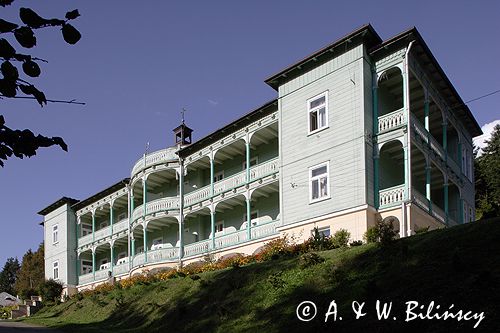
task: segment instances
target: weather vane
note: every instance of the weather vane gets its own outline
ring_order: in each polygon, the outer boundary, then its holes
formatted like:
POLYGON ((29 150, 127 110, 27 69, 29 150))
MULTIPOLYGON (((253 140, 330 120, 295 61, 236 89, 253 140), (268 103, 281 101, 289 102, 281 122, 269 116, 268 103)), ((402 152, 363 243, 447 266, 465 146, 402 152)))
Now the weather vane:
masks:
POLYGON ((187 111, 186 108, 183 107, 181 111, 181 119, 183 125, 185 121, 185 112, 187 111))

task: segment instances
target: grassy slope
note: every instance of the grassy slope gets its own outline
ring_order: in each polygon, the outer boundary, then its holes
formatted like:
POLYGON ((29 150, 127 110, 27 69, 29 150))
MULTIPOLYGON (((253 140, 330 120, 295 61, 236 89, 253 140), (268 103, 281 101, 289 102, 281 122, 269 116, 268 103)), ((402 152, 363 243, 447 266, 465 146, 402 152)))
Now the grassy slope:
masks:
POLYGON ((425 320, 404 323, 404 301, 416 300, 427 304, 432 300, 446 308, 453 303, 455 308, 485 313, 486 318, 475 331, 499 331, 500 324, 493 318, 500 314, 500 222, 479 222, 427 233, 398 241, 385 250, 374 244, 365 245, 344 251, 338 250, 319 252, 326 262, 304 269, 298 267, 298 258, 289 258, 201 274, 201 279, 180 278, 148 285, 138 285, 126 290, 115 290, 109 294, 88 297, 80 301, 75 299, 60 305, 44 309, 29 321, 56 327, 68 332, 232 332, 282 332, 365 331, 369 332, 406 331, 438 332, 445 331, 472 331, 473 322, 425 320), (318 316, 306 324, 296 319, 295 308, 303 300, 313 300, 318 307, 318 316), (377 321, 374 310, 376 299, 394 302, 392 313, 398 316, 398 321, 377 321), (324 323, 324 315, 332 298, 337 301, 342 321, 324 323), (351 306, 352 300, 365 301, 368 315, 357 321, 353 318, 351 306))

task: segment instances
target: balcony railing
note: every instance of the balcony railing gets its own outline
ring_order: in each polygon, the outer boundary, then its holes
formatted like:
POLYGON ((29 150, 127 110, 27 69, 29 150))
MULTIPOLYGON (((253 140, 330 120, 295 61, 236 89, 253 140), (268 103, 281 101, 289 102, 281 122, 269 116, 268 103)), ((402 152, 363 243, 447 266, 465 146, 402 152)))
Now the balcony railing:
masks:
POLYGON ((405 185, 403 184, 379 191, 379 208, 383 208, 395 205, 403 201, 405 197, 405 185))
POLYGON ((166 261, 170 261, 178 258, 179 256, 179 248, 177 247, 173 247, 169 248, 165 248, 153 250, 148 251, 147 255, 147 259, 148 263, 153 263, 166 261))
POLYGON ((110 236, 111 236, 111 228, 112 227, 108 226, 106 227, 105 227, 96 231, 95 231, 94 235, 95 234, 94 240, 96 241, 103 238, 110 236))
POLYGON ((436 218, 443 223, 447 222, 446 221, 446 215, 444 211, 435 204, 433 202, 432 207, 432 215, 436 218))
POLYGON ((132 170, 132 175, 134 175, 141 170, 150 166, 162 163, 169 161, 173 161, 178 160, 178 156, 175 153, 176 148, 168 148, 148 154, 145 158, 143 157, 136 162, 132 170))
POLYGON ((95 281, 98 281, 103 280, 108 278, 110 271, 109 269, 105 269, 103 270, 97 270, 95 273, 95 281))
POLYGON ((404 113, 404 109, 400 109, 385 115, 378 117, 378 132, 384 132, 401 126, 405 124, 406 122, 405 116, 404 113))
POLYGON ((93 237, 92 233, 91 233, 79 238, 78 241, 78 247, 81 247, 88 244, 92 243, 93 239, 93 237))
POLYGON ((266 176, 278 172, 279 166, 279 160, 280 159, 276 158, 271 160, 255 166, 251 168, 250 173, 250 180, 252 181, 266 176))
POLYGON ((133 258, 132 262, 132 266, 135 267, 141 265, 145 263, 145 254, 143 253, 137 253, 133 258))
POLYGON ((189 193, 184 196, 184 205, 186 206, 190 206, 198 202, 204 201, 210 197, 210 185, 208 185, 189 193))
POLYGON ((234 245, 242 243, 248 240, 247 234, 247 230, 246 229, 242 230, 236 231, 222 236, 216 237, 215 241, 217 250, 218 249, 223 248, 234 245))
POLYGON ((113 225, 113 233, 115 234, 128 229, 128 218, 127 218, 118 222, 113 225))
MULTIPOLYGON (((146 215, 161 211, 173 210, 179 208, 179 197, 166 197, 151 201, 146 204, 146 215)), ((134 221, 143 216, 144 212, 144 205, 140 205, 133 210, 132 216, 132 220, 134 221)))
POLYGON ((252 239, 257 239, 273 235, 277 233, 276 229, 279 225, 279 220, 275 220, 263 224, 257 225, 252 227, 251 231, 251 235, 252 239))
POLYGON ((78 278, 78 284, 81 285, 89 283, 94 281, 93 274, 94 273, 86 273, 88 274, 80 275, 78 278))
POLYGON ((128 262, 126 263, 119 265, 117 265, 113 266, 113 276, 116 276, 121 275, 129 272, 129 266, 128 262))
POLYGON ((220 181, 215 183, 214 186, 214 195, 217 195, 237 187, 245 184, 246 180, 246 173, 247 172, 243 171, 220 181))
POLYGON ((425 210, 428 211, 429 207, 429 202, 427 198, 417 190, 414 188, 412 188, 412 193, 414 200, 417 204, 419 206, 425 210))
POLYGON ((203 240, 198 242, 186 245, 185 244, 184 251, 184 256, 188 257, 200 254, 207 253, 210 249, 211 245, 211 241, 212 240, 208 239, 207 240, 203 240))

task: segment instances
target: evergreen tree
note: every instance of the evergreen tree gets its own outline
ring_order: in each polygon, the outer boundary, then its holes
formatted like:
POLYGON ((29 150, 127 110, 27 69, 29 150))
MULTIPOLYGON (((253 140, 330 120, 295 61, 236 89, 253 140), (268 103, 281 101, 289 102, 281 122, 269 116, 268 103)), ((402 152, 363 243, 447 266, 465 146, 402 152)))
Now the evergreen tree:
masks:
POLYGON ((490 139, 485 141, 487 145, 483 150, 482 155, 476 158, 475 163, 476 195, 476 215, 477 219, 484 218, 496 217, 500 216, 500 130, 500 125, 496 125, 493 131, 490 139))
POLYGON ((20 268, 20 266, 17 258, 8 258, 3 268, 3 269, 0 273, 0 292, 6 292, 12 295, 15 295, 14 286, 16 281, 16 277, 20 268))
POLYGON ((33 253, 30 248, 23 257, 21 267, 18 273, 15 285, 15 289, 18 294, 25 298, 36 295, 39 288, 44 282, 44 247, 42 242, 37 251, 33 253))

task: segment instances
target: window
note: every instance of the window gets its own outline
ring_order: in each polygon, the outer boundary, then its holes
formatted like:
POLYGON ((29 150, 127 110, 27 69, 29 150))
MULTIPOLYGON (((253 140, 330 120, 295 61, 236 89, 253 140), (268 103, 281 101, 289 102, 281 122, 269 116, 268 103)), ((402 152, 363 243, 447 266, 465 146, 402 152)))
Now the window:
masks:
POLYGON ((310 168, 309 180, 310 188, 310 201, 311 203, 329 198, 329 162, 326 162, 319 165, 310 168))
MULTIPOLYGON (((331 233, 330 232, 330 227, 325 227, 321 228, 318 228, 318 231, 320 236, 329 237, 331 233)), ((315 229, 311 230, 311 236, 314 236, 315 234, 315 229)))
POLYGON ((122 221, 122 220, 126 219, 126 213, 122 213, 118 215, 118 221, 122 221))
POLYGON ((92 273, 92 261, 85 260, 81 260, 81 273, 82 275, 92 273))
POLYGON ((308 117, 309 130, 309 134, 313 133, 328 127, 328 91, 316 96, 312 98, 307 101, 308 117))
POLYGON ((100 229, 102 229, 108 226, 108 222, 104 222, 100 223, 100 229))
POLYGON ((137 246, 136 254, 142 253, 144 252, 144 248, 143 246, 139 246, 138 248, 137 246))
POLYGON ((163 248, 163 240, 161 237, 159 238, 154 239, 152 243, 151 250, 154 250, 158 249, 163 248))
MULTIPOLYGON (((257 225, 257 221, 259 214, 258 215, 258 210, 254 210, 256 211, 251 211, 251 216, 250 214, 252 225, 252 226, 257 225)), ((244 222, 247 222, 247 215, 245 212, 244 217, 244 222)))
POLYGON ((85 224, 81 224, 81 236, 85 236, 92 233, 92 227, 89 225, 85 224))
POLYGON ((216 173, 215 172, 213 182, 216 183, 214 182, 221 181, 224 177, 224 171, 221 171, 216 173))
MULTIPOLYGON (((250 159, 250 167, 252 167, 258 164, 258 158, 257 156, 250 159)), ((242 169, 243 171, 246 170, 246 160, 245 160, 242 165, 242 169)))
POLYGON ((53 262, 53 279, 55 280, 59 279, 59 272, 58 261, 54 261, 56 262, 53 262))
POLYGON ((218 232, 222 232, 224 229, 224 221, 219 221, 215 223, 215 230, 216 234, 218 232))
POLYGON ((53 235, 53 244, 57 244, 58 242, 58 225, 56 225, 58 224, 54 225, 52 229, 53 235))

